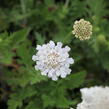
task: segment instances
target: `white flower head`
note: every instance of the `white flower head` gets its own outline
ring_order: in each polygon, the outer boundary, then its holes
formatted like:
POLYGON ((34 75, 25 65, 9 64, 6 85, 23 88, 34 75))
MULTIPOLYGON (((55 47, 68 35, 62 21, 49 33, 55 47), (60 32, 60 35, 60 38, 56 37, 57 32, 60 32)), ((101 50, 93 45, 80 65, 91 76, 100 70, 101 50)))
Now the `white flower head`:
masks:
POLYGON ((77 109, 109 109, 109 87, 102 87, 94 86, 96 87, 86 88, 81 89, 82 99, 83 100, 79 105, 78 103, 77 109))
POLYGON ((36 50, 37 50, 39 51, 35 54, 37 55, 33 55, 32 60, 35 61, 36 61, 35 69, 38 70, 40 70, 42 75, 45 75, 49 77, 49 78, 53 78, 51 79, 56 81, 57 79, 58 81, 58 77, 65 78, 69 73, 70 75, 71 69, 69 69, 70 64, 73 64, 74 62, 75 61, 71 58, 69 58, 69 54, 67 53, 71 50, 70 49, 67 45, 65 48, 62 48, 62 44, 61 42, 57 42, 57 45, 54 45, 56 44, 52 41, 49 42, 49 43, 41 45, 37 45, 36 50))

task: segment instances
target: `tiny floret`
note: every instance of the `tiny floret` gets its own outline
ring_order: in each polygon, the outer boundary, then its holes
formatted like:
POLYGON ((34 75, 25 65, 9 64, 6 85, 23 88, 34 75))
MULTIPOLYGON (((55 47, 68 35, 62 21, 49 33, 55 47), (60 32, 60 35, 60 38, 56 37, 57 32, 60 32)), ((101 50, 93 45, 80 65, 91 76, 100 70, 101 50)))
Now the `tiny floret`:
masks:
POLYGON ((66 46, 65 48, 62 48, 62 44, 63 43, 59 42, 55 45, 56 44, 52 41, 49 42, 49 43, 41 45, 37 45, 36 49, 37 51, 36 55, 33 55, 32 60, 35 61, 36 61, 35 69, 38 70, 40 70, 42 75, 43 75, 47 76, 53 80, 56 80, 54 81, 58 80, 58 77, 64 78, 69 74, 71 73, 71 69, 69 68, 70 64, 73 64, 74 62, 75 61, 71 58, 69 58, 69 56, 68 52, 70 51, 70 47, 66 46))
POLYGON ((88 21, 83 20, 85 19, 80 19, 79 21, 75 21, 73 27, 73 31, 72 32, 75 36, 75 37, 80 39, 81 40, 85 40, 90 39, 90 37, 92 34, 92 26, 90 22, 88 21))
POLYGON ((94 86, 96 87, 86 88, 81 89, 82 98, 82 102, 81 103, 77 105, 77 109, 109 109, 109 87, 102 87, 94 86))

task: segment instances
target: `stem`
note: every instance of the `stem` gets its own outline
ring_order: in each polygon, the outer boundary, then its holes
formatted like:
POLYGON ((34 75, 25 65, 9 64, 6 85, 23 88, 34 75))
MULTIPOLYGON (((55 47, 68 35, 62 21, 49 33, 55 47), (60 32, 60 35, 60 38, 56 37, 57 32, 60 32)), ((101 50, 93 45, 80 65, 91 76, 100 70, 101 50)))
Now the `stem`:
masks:
POLYGON ((67 9, 69 2, 69 0, 66 0, 65 5, 64 5, 67 9))
MULTIPOLYGON (((22 12, 23 15, 27 14, 26 13, 26 8, 25 1, 24 0, 20 0, 22 12)), ((27 19, 24 19, 23 22, 23 24, 26 24, 27 23, 27 19)))
POLYGON ((22 12, 24 15, 26 12, 26 8, 24 0, 20 0, 22 12))
POLYGON ((73 32, 69 32, 67 36, 66 36, 64 40, 70 39, 68 38, 71 37, 72 33, 73 32))

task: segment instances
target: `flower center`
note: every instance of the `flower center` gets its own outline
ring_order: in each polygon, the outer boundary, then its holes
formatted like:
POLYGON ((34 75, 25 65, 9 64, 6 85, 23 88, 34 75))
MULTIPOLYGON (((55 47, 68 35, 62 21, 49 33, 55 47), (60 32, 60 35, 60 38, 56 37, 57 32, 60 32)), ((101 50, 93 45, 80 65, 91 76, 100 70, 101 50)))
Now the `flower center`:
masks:
POLYGON ((53 52, 54 53, 50 53, 47 57, 47 61, 48 60, 46 63, 48 67, 53 68, 57 68, 55 67, 59 66, 59 60, 58 59, 59 55, 57 53, 53 52))

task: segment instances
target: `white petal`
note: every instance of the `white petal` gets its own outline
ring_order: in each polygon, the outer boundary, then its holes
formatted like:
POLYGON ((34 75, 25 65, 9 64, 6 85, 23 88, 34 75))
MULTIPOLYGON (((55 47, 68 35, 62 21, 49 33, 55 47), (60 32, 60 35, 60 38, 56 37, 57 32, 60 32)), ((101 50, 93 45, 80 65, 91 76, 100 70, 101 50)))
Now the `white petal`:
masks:
POLYGON ((71 73, 71 69, 67 69, 67 74, 70 74, 71 73))
POLYGON ((55 43, 52 41, 49 42, 51 48, 54 48, 55 47, 55 43))
POLYGON ((62 47, 62 43, 61 42, 57 42, 57 47, 61 48, 62 47))
POLYGON ((70 58, 67 59, 69 60, 67 60, 69 64, 73 64, 74 63, 74 59, 70 58))
POLYGON ((69 66, 69 63, 65 63, 65 67, 69 68, 70 64, 69 66))
POLYGON ((40 73, 43 75, 47 75, 48 71, 50 70, 46 69, 46 70, 40 73))
POLYGON ((60 76, 60 71, 58 71, 60 70, 56 71, 56 75, 59 76, 60 76))
POLYGON ((33 61, 36 61, 37 60, 37 56, 35 55, 33 55, 32 58, 33 61))
POLYGON ((39 45, 37 45, 36 50, 40 50, 42 47, 39 45))
POLYGON ((46 50, 47 46, 48 45, 44 44, 42 46, 42 50, 46 50))
POLYGON ((66 46, 65 45, 65 49, 64 47, 65 51, 69 52, 67 51, 70 51, 70 47, 66 46))
POLYGON ((53 74, 48 72, 48 77, 51 78, 53 74))
POLYGON ((58 79, 56 76, 52 76, 52 80, 57 81, 58 79))
POLYGON ((38 66, 36 64, 35 66, 35 70, 38 70, 38 66))
POLYGON ((38 70, 42 70, 43 68, 43 66, 39 64, 37 64, 36 66, 35 64, 35 69, 38 70))
POLYGON ((64 72, 62 73, 61 74, 61 78, 65 78, 67 74, 64 72))
POLYGON ((52 77, 54 72, 54 69, 51 69, 48 73, 48 77, 52 77))

